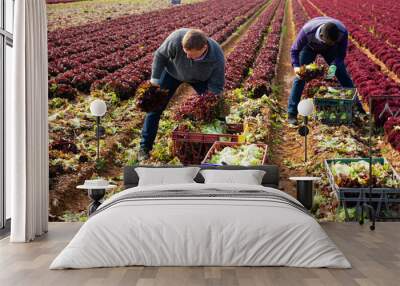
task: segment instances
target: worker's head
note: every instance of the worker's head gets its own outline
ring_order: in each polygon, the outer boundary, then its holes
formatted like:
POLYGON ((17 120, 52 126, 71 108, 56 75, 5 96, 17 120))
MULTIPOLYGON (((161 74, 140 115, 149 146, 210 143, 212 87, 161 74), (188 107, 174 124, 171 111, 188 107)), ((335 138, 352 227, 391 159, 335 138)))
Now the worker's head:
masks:
POLYGON ((205 33, 200 30, 196 29, 190 29, 185 35, 182 40, 182 43, 183 49, 189 59, 195 60, 201 57, 207 51, 208 47, 208 38, 205 33))
POLYGON ((320 35, 319 35, 322 41, 326 44, 330 46, 332 46, 336 44, 339 38, 340 34, 340 32, 335 23, 330 22, 322 25, 320 33, 320 35))

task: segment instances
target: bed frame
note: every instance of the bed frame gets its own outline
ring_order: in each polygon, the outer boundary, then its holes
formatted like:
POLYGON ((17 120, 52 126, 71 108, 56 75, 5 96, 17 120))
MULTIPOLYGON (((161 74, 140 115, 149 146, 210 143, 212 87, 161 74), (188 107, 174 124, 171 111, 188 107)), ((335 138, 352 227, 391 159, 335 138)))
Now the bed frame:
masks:
MULTIPOLYGON (((279 189, 279 171, 278 166, 274 165, 270 165, 250 166, 249 167, 243 166, 218 166, 196 165, 191 166, 196 166, 202 169, 210 169, 233 170, 262 170, 267 171, 262 180, 262 185, 266 187, 270 187, 274 188, 279 189)), ((124 173, 123 177, 124 181, 124 189, 135 187, 138 185, 139 178, 135 170, 136 167, 162 168, 182 168, 182 166, 170 166, 172 165, 164 166, 153 166, 137 165, 135 166, 128 166, 124 167, 124 173)), ((195 178, 196 183, 204 183, 204 178, 199 172, 195 178)))

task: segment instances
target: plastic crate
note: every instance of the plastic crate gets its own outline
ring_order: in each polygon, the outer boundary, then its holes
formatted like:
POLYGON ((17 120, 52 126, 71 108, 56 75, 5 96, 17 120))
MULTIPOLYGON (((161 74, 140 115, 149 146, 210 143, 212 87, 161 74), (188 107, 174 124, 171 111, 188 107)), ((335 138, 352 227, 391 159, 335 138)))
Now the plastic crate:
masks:
MULTIPOLYGON (((236 147, 244 145, 254 145, 252 144, 247 143, 231 142, 226 142, 216 141, 209 150, 201 163, 203 165, 212 165, 216 166, 217 164, 208 163, 216 152, 220 151, 226 147, 236 147)), ((256 145, 263 148, 264 152, 262 161, 261 165, 263 165, 267 164, 267 156, 268 146, 265 144, 258 143, 260 144, 254 144, 256 145)))
POLYGON ((179 131, 175 129, 172 134, 173 146, 173 155, 178 157, 183 165, 194 164, 198 164, 202 161, 214 142, 218 141, 239 142, 239 135, 235 134, 243 132, 243 124, 227 124, 229 134, 208 134, 197 132, 191 132, 179 131))
POLYGON ((314 102, 317 112, 316 118, 324 124, 331 125, 351 125, 353 121, 353 105, 355 101, 358 96, 358 92, 356 88, 340 88, 335 87, 335 89, 342 90, 353 90, 353 95, 352 99, 342 99, 328 98, 314 97, 314 102))
MULTIPOLYGON (((400 188, 372 188, 372 190, 368 187, 355 188, 343 187, 339 187, 336 183, 331 168, 330 169, 331 164, 340 163, 348 164, 352 162, 364 161, 369 162, 370 158, 343 158, 341 159, 329 159, 324 162, 330 184, 333 191, 335 191, 337 198, 344 208, 346 216, 346 219, 348 219, 347 207, 360 207, 363 202, 369 202, 373 203, 375 208, 378 219, 385 219, 385 217, 380 215, 384 207, 388 208, 388 204, 396 203, 400 203, 400 188)), ((372 164, 378 163, 382 164, 386 163, 389 164, 385 158, 372 158, 372 164)), ((390 167, 392 170, 394 179, 400 180, 400 177, 391 165, 390 167)))

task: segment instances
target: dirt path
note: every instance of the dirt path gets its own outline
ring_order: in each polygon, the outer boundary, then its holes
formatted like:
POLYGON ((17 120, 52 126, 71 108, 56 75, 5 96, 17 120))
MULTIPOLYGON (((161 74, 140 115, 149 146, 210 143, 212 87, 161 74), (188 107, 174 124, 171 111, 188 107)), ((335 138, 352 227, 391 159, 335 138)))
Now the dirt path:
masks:
MULTIPOLYGON (((297 128, 290 128, 285 121, 283 126, 274 128, 272 132, 272 139, 270 143, 271 151, 271 162, 279 166, 281 174, 281 188, 286 192, 295 196, 294 183, 288 179, 290 176, 303 175, 305 172, 303 167, 301 166, 304 159, 304 140, 298 133, 297 128), (293 167, 293 165, 300 165, 297 167, 293 167)), ((282 91, 279 102, 282 107, 286 108, 294 76, 294 74, 290 59, 290 49, 295 37, 295 31, 293 19, 292 0, 288 0, 284 22, 284 31, 278 67, 277 81, 280 86, 282 91)), ((308 150, 311 150, 310 145, 308 150)))

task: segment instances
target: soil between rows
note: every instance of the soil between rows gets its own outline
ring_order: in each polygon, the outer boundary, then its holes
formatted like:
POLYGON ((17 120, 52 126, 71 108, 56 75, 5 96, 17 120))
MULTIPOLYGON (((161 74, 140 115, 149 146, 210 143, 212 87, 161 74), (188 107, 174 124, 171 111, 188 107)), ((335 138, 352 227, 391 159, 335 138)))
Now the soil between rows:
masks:
MULTIPOLYGON (((299 176, 304 175, 305 170, 296 170, 295 173, 286 166, 285 161, 289 160, 295 163, 300 163, 304 161, 304 144, 303 139, 298 133, 297 128, 291 128, 285 122, 282 126, 274 129, 272 133, 270 145, 271 155, 271 162, 279 166, 280 171, 281 189, 295 197, 294 183, 289 180, 289 176, 299 176)), ((293 18, 292 1, 288 0, 285 13, 284 26, 284 31, 278 66, 278 71, 276 80, 282 91, 280 95, 279 102, 282 107, 286 109, 292 83, 295 75, 291 65, 290 54, 290 49, 295 37, 295 32, 293 18)), ((312 149, 310 145, 308 149, 312 149)))

